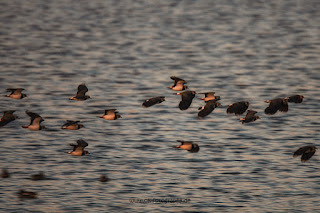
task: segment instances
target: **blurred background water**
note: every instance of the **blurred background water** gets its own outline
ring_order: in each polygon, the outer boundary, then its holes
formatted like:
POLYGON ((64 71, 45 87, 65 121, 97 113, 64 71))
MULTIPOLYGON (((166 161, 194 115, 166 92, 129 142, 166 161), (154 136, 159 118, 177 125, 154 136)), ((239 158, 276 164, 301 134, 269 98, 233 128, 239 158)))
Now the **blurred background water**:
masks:
POLYGON ((320 211, 319 198, 320 194, 319 153, 305 164, 291 154, 302 145, 318 145, 319 131, 320 29, 319 1, 314 0, 230 1, 190 0, 172 1, 144 0, 85 1, 59 0, 53 1, 25 0, 0 1, 0 44, 1 84, 0 111, 15 110, 19 118, 1 129, 0 165, 11 173, 11 178, 0 180, 0 212, 177 212, 311 212, 320 211), (197 95, 188 111, 180 111, 178 107, 180 98, 167 88, 172 85, 171 75, 185 78, 190 89, 199 92, 215 91, 221 98, 222 107, 217 109, 203 120, 197 118, 198 107, 202 106, 201 95, 197 95), (278 113, 272 116, 265 115, 263 111, 267 106, 266 100, 296 94, 305 95, 303 104, 290 104, 288 113, 278 113), (242 100, 250 101, 250 109, 256 110, 261 118, 253 123, 243 125, 238 121, 240 117, 226 114, 227 105, 242 100), (46 131, 31 131, 20 127, 30 122, 25 110, 39 113, 45 120, 46 131), (73 143, 81 138, 89 143, 88 150, 90 155, 78 157, 66 154, 70 149, 69 143, 73 143), (177 150, 171 147, 179 144, 176 140, 194 141, 200 145, 199 153, 190 153, 184 150, 177 150), (83 102, 70 101, 80 83, 86 83, 91 99, 83 102), (23 87, 28 97, 19 101, 4 97, 8 87, 23 87), (190 199, 189 203, 130 203, 130 199, 190 199), (108 108, 117 108, 123 118, 113 121, 108 121, 98 118, 108 108), (59 128, 67 120, 80 120, 85 127, 77 131, 64 131, 59 128), (167 97, 165 102, 147 109, 140 107, 145 99, 161 95, 167 97), (20 200, 15 193, 21 188, 37 192, 40 198, 33 200, 20 200), (42 170, 48 176, 48 180, 32 181, 29 176, 42 170), (112 181, 102 184, 97 180, 101 174, 106 174, 112 181))

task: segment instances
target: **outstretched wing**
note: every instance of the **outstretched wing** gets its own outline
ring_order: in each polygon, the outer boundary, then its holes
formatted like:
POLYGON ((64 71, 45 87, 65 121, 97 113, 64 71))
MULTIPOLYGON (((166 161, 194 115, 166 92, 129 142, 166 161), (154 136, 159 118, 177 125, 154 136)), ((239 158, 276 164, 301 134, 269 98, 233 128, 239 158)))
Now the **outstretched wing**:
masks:
POLYGON ((88 92, 88 89, 85 84, 80 84, 78 87, 77 96, 85 96, 85 93, 88 92))
POLYGON ((37 122, 39 123, 44 120, 42 118, 39 114, 31 112, 27 110, 26 113, 29 117, 30 115, 31 120, 30 125, 34 122, 37 122))
POLYGON ((79 144, 76 146, 80 147, 84 147, 83 148, 89 145, 88 144, 88 143, 81 139, 79 140, 77 140, 77 144, 79 144))
POLYGON ((183 79, 179 78, 175 76, 171 76, 170 78, 175 81, 173 87, 177 85, 177 84, 181 84, 188 83, 183 79))

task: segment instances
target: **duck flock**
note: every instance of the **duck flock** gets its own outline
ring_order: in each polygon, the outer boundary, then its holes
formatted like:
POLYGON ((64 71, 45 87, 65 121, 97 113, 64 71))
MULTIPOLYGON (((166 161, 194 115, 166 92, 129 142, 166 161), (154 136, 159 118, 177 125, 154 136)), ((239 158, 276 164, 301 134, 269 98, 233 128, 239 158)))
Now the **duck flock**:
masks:
MULTIPOLYGON (((174 91, 179 91, 175 94, 181 96, 181 100, 178 106, 180 110, 187 110, 190 106, 197 93, 205 96, 199 99, 204 100, 204 105, 198 109, 198 118, 202 119, 212 113, 215 108, 221 107, 221 103, 219 101, 221 97, 215 95, 215 92, 196 93, 196 91, 188 90, 187 82, 184 79, 174 76, 169 77, 174 80, 174 84, 168 88, 174 91)), ((283 112, 287 112, 289 108, 287 103, 302 103, 304 97, 301 95, 295 95, 287 97, 264 101, 270 105, 265 108, 264 113, 267 115, 273 115, 278 111, 283 112)), ((225 113, 229 114, 241 115, 247 112, 245 116, 239 120, 243 124, 253 122, 260 118, 260 117, 256 115, 258 112, 249 108, 249 101, 241 101, 229 105, 225 113)), ((37 131, 45 129, 45 127, 40 124, 45 120, 38 114, 27 110, 25 112, 30 118, 30 124, 22 127, 30 130, 37 131)), ((314 146, 304 146, 301 147, 293 153, 293 157, 301 156, 301 162, 307 162, 315 153, 317 148, 314 146)), ((86 150, 84 150, 89 144, 85 141, 81 139, 76 141, 78 144, 70 144, 73 148, 68 154, 76 156, 82 156, 90 153, 86 150)), ((69 100, 84 101, 91 98, 87 94, 88 90, 87 86, 83 83, 78 86, 76 95, 69 100)), ((200 149, 199 145, 188 141, 176 140, 182 144, 173 147, 175 148, 186 150, 192 153, 197 153, 200 149)), ((17 119, 18 117, 13 110, 6 110, 0 120, 0 128, 17 119)), ((12 92, 4 97, 16 99, 22 99, 27 97, 27 95, 23 93, 22 94, 23 88, 8 88, 6 92, 12 92)), ((106 109, 104 114, 98 117, 107 120, 114 120, 122 118, 118 111, 115 109, 106 109)), ((68 120, 62 125, 61 129, 66 130, 78 130, 85 126, 78 121, 68 120)), ((158 96, 145 100, 141 106, 147 108, 166 101, 164 96, 158 96)), ((37 193, 22 189, 17 192, 19 198, 37 198, 37 193)), ((40 172, 40 173, 31 175, 31 180, 42 180, 46 179, 44 173, 40 172)), ((7 169, 3 169, 0 177, 9 179, 10 175, 7 169)), ((110 180, 106 175, 102 175, 99 180, 104 183, 110 180)))

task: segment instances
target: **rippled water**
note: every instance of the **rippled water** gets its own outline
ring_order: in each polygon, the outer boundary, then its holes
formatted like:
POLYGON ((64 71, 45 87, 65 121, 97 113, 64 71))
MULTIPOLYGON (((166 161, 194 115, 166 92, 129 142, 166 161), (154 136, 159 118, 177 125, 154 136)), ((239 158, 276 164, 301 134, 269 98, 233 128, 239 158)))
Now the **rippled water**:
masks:
POLYGON ((318 145, 319 132, 320 29, 319 2, 314 0, 296 1, 179 1, 115 1, 74 1, 70 0, 52 1, 0 1, 0 24, 1 84, 0 111, 15 109, 19 119, 0 129, 1 154, 0 158, 1 168, 7 168, 13 177, 2 180, 0 186, 0 211, 7 212, 176 212, 305 212, 320 211, 319 153, 316 153, 306 164, 291 155, 298 148, 305 145, 318 145), (197 108, 203 105, 198 94, 187 111, 181 111, 177 108, 180 98, 167 88, 172 85, 171 75, 176 75, 186 80, 190 89, 200 92, 214 91, 221 96, 222 107, 216 109, 202 121, 197 118, 197 108), (303 104, 289 104, 289 113, 280 113, 270 116, 264 114, 265 100, 295 94, 305 95, 303 104), (261 118, 253 123, 243 125, 237 120, 241 117, 226 114, 226 105, 243 100, 249 101, 251 109, 257 110, 261 118), (36 112, 43 116, 47 131, 31 131, 20 127, 29 123, 25 110, 36 112), (81 138, 87 141, 90 155, 79 157, 66 154, 70 149, 69 144, 81 138), (197 142, 201 150, 197 153, 173 149, 177 139, 197 142), (67 100, 76 93, 77 86, 83 82, 88 86, 91 99, 81 102, 67 100), (20 101, 3 97, 8 87, 23 87, 28 97, 20 101), (131 203, 129 199, 191 199, 185 203, 131 203), (86 127, 76 131, 66 131, 59 129, 67 119, 80 120, 86 127), (120 120, 108 121, 98 118, 108 108, 117 108, 122 116, 120 120), (167 97, 165 102, 147 109, 141 107, 143 100, 160 95, 167 97), (37 192, 40 198, 33 200, 20 200, 15 193, 22 188, 37 192), (50 179, 41 181, 31 181, 29 176, 43 170, 50 179), (102 184, 97 180, 101 174, 106 174, 112 181, 102 184))

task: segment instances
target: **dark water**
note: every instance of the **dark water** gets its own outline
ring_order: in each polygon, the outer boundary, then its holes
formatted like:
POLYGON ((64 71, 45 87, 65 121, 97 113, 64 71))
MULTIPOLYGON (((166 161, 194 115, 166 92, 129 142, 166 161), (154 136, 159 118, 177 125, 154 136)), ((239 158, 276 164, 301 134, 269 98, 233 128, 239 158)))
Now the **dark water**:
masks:
POLYGON ((305 145, 318 145, 320 121, 319 87, 320 73, 320 25, 319 2, 314 0, 296 1, 145 1, 74 1, 70 0, 52 1, 0 1, 0 44, 1 84, 0 111, 13 109, 20 118, 0 129, 1 154, 0 158, 1 168, 8 168, 12 174, 12 178, 0 180, 0 212, 179 212, 311 212, 320 211, 320 197, 319 153, 303 165, 298 158, 293 158, 292 153, 298 148, 305 145), (188 111, 181 111, 177 108, 180 98, 166 87, 172 86, 171 75, 185 78, 190 89, 200 92, 214 91, 221 96, 223 108, 218 108, 204 120, 197 119, 197 108, 203 105, 198 94, 188 111), (266 106, 265 100, 295 94, 305 95, 303 104, 290 104, 289 112, 268 116, 262 112, 266 106), (238 121, 239 117, 225 114, 227 105, 240 100, 249 100, 251 109, 257 110, 261 119, 244 126, 238 121), (47 131, 31 131, 20 127, 29 123, 25 110, 37 112, 44 117, 47 131), (81 138, 89 143, 87 150, 92 154, 80 157, 65 154, 70 150, 69 144, 81 138), (83 82, 88 86, 91 99, 84 102, 69 101, 68 98, 75 94, 77 86, 83 82), (177 139, 197 142, 200 146, 200 152, 196 153, 173 149, 177 139), (29 96, 21 101, 3 97, 8 87, 23 87, 29 96), (117 108, 123 118, 115 121, 108 121, 98 118, 106 108, 117 108), (146 109, 141 107, 142 100, 159 95, 166 95, 166 101, 159 105, 146 109), (59 128, 67 120, 81 120, 86 127, 77 131, 64 131, 59 128), (188 202, 164 203, 131 203, 129 199, 189 199, 188 202), (19 200, 15 193, 22 188, 38 192, 39 200, 19 200), (30 181, 30 175, 43 170, 50 180, 30 181), (107 174, 111 181, 107 183, 97 181, 101 174, 107 174))

